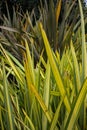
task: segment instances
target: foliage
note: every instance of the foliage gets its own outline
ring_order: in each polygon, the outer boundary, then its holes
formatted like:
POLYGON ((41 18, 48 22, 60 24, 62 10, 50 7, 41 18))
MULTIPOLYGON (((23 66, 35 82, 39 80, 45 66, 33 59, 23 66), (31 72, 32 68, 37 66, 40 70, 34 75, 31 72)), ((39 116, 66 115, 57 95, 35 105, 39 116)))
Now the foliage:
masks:
MULTIPOLYGON (((39 20, 35 22, 35 27, 32 23, 32 18, 34 15, 32 10, 31 16, 27 11, 24 15, 17 10, 13 9, 13 19, 10 18, 8 7, 7 8, 8 19, 5 15, 3 18, 3 26, 0 26, 1 30, 0 35, 0 129, 5 130, 10 130, 8 129, 15 130, 15 129, 22 130, 83 130, 87 130, 87 98, 87 64, 86 57, 87 53, 86 49, 85 32, 85 28, 86 18, 84 21, 82 6, 80 0, 78 0, 78 8, 81 19, 79 26, 77 26, 79 21, 75 22, 77 23, 70 22, 70 28, 73 24, 72 35, 70 33, 71 29, 69 30, 65 29, 66 34, 63 38, 61 44, 61 49, 59 46, 58 50, 55 50, 57 44, 53 41, 59 41, 59 33, 61 33, 61 29, 62 25, 59 21, 59 16, 61 12, 61 0, 57 4, 56 10, 53 6, 52 0, 49 9, 45 4, 45 7, 40 8, 40 16, 41 16, 39 20), (51 18, 54 21, 50 21, 51 18), (51 33, 52 30, 54 34, 51 33), (52 11, 50 14, 50 10, 52 11), (62 53, 59 52, 62 51, 62 53)), ((74 12, 71 11, 74 4, 69 3, 69 11, 74 12)), ((64 15, 72 19, 72 15, 68 12, 69 13, 64 15)), ((66 28, 66 24, 64 24, 64 28, 66 28)))

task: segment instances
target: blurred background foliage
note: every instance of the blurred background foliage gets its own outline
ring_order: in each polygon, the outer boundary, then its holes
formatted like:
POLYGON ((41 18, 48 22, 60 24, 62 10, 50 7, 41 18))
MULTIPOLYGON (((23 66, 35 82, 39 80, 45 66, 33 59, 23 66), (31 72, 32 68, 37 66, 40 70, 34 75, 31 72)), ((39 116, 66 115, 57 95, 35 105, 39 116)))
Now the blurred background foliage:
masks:
MULTIPOLYGON (((0 3, 1 6, 0 7, 1 22, 0 23, 3 23, 4 19, 3 21, 2 18, 5 13, 5 17, 9 18, 11 23, 13 21, 14 17, 14 11, 13 6, 14 6, 17 13, 17 11, 24 15, 28 9, 29 15, 31 15, 31 21, 34 27, 35 23, 36 25, 35 20, 37 20, 42 21, 44 28, 46 32, 52 48, 53 48, 54 52, 56 49, 58 50, 62 53, 64 47, 67 41, 68 40, 72 37, 73 29, 76 31, 80 24, 80 18, 79 14, 77 1, 75 0, 72 3, 72 0, 68 1, 68 0, 66 1, 62 0, 60 6, 58 19, 56 18, 58 5, 59 1, 55 0, 51 1, 47 0, 27 0, 29 1, 21 0, 4 0, 6 1, 1 0, 0 3), (75 23, 77 23, 76 25, 75 27, 75 23), (67 36, 67 34, 68 35, 68 39, 67 36), (7 10, 8 7, 8 12, 7 10), (69 36, 68 34, 69 33, 69 36)), ((86 19, 86 10, 85 5, 83 0, 83 7, 85 11, 83 12, 85 13, 84 15, 86 19)))
MULTIPOLYGON (((9 16, 12 23, 14 16, 14 11, 13 6, 14 6, 17 13, 17 11, 19 12, 23 15, 28 11, 33 26, 36 24, 36 21, 40 21, 42 22, 47 35, 50 42, 51 46, 52 47, 54 51, 59 50, 62 56, 63 49, 65 48, 65 44, 67 47, 67 42, 69 42, 73 34, 73 31, 76 32, 80 25, 80 18, 78 6, 78 1, 76 0, 61 0, 60 5, 59 4, 59 0, 50 0, 52 1, 46 0, 11 0, 1 0, 0 3, 1 6, 0 7, 1 22, 0 23, 4 23, 3 22, 2 18, 5 13, 5 18, 6 16, 8 20, 8 13, 9 10, 9 16), (57 15, 59 15, 58 17, 57 19, 57 15), (8 9, 8 11, 7 12, 7 7, 8 9), (60 7, 57 6, 59 5, 60 7), (67 36, 68 34, 68 38, 67 36), (58 11, 60 12, 57 12, 58 11)), ((82 2, 84 13, 84 17, 86 21, 87 14, 87 11, 86 4, 84 0, 80 1, 82 2)), ((85 25, 86 27, 87 25, 87 24, 85 25)))

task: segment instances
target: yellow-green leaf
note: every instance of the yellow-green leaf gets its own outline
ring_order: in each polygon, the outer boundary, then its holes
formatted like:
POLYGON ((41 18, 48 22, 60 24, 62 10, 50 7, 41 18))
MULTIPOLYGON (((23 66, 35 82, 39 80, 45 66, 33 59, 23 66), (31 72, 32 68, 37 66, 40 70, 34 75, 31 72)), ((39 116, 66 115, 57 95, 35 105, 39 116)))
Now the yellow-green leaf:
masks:
POLYGON ((41 32, 43 39, 46 50, 49 60, 53 73, 57 84, 59 90, 61 94, 62 98, 64 98, 64 103, 68 111, 69 113, 71 109, 71 108, 70 104, 69 99, 67 96, 66 90, 65 90, 61 77, 57 67, 54 59, 52 53, 49 42, 48 41, 47 37, 41 23, 39 24, 40 26, 41 32))

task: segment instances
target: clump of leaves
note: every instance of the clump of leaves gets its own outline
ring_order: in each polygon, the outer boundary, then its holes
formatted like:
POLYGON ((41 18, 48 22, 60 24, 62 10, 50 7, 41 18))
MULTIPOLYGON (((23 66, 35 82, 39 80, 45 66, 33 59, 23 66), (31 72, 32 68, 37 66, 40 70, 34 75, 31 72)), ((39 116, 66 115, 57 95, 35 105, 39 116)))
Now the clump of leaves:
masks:
MULTIPOLYGON (((52 44, 49 36, 45 27, 46 23, 44 24, 43 20, 39 24, 38 21, 34 27, 31 21, 31 18, 28 12, 23 16, 17 13, 14 17, 18 18, 19 22, 14 23, 14 28, 12 28, 13 24, 9 24, 8 19, 4 24, 9 26, 1 26, 2 30, 0 34, 1 39, 0 40, 0 81, 0 127, 2 130, 6 129, 9 130, 9 129, 13 130, 17 129, 19 130, 28 129, 36 130, 40 129, 44 130, 57 130, 55 129, 61 130, 86 129, 87 127, 87 123, 86 125, 87 120, 86 115, 87 117, 87 101, 86 97, 87 89, 87 72, 86 51, 84 23, 83 13, 81 3, 81 1, 79 0, 79 7, 81 19, 81 27, 79 31, 73 33, 73 38, 79 39, 79 42, 81 42, 81 60, 82 61, 78 62, 77 53, 75 50, 74 44, 75 44, 74 39, 67 39, 69 34, 67 32, 67 38, 65 37, 68 42, 64 42, 69 44, 71 46, 66 48, 67 44, 62 50, 62 56, 58 51, 54 52, 52 48, 52 44), (38 60, 36 66, 34 64, 34 53, 38 55, 38 60), (42 51, 44 47, 47 56, 45 60, 44 55, 42 51), (18 58, 17 52, 20 56, 19 49, 23 58, 18 58), (13 49, 17 51, 13 55, 13 49), (12 48, 12 52, 8 50, 12 48), (10 75, 11 77, 9 81, 10 75), (20 28, 21 25, 21 30, 20 28)), ((58 6, 59 11, 61 6, 61 1, 59 1, 58 6)), ((53 20, 58 20, 58 15, 61 11, 57 12, 56 17, 57 18, 53 20)))

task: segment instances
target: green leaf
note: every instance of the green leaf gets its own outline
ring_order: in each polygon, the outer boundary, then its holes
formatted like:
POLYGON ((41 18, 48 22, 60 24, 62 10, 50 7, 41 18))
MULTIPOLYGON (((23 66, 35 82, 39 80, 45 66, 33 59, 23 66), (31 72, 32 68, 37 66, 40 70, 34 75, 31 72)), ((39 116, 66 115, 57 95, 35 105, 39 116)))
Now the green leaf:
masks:
POLYGON ((54 115, 51 125, 50 130, 54 130, 55 127, 57 123, 59 115, 61 108, 62 102, 63 104, 63 99, 61 99, 59 104, 58 105, 58 106, 54 115))
POLYGON ((61 0, 57 3, 56 12, 56 24, 58 24, 59 16, 60 16, 61 8, 62 0, 61 0))
MULTIPOLYGON (((47 65, 45 78, 44 83, 44 91, 43 98, 44 102, 48 109, 49 105, 49 101, 50 91, 49 93, 50 89, 50 67, 49 60, 47 64, 47 65)), ((45 130, 43 129, 47 130, 47 119, 44 113, 42 115, 42 130, 45 130)))
POLYGON ((1 44, 0 46, 1 48, 3 53, 5 56, 5 57, 9 63, 12 68, 14 72, 21 82, 22 83, 23 83, 22 79, 20 75, 17 70, 16 66, 15 65, 12 61, 11 58, 10 58, 5 50, 2 46, 1 44))
POLYGON ((87 76, 87 62, 86 51, 86 47, 85 34, 85 30, 84 19, 82 7, 81 2, 82 1, 78 0, 79 4, 80 13, 81 19, 81 24, 82 38, 82 83, 87 76))
MULTIPOLYGON (((81 87, 81 83, 80 76, 79 68, 77 59, 73 45, 71 43, 71 49, 73 60, 73 64, 75 72, 74 75, 75 75, 75 79, 76 81, 75 80, 76 84, 76 93, 78 93, 81 87)), ((71 42, 72 42, 72 41, 71 40, 71 42)))
POLYGON ((49 122, 50 122, 50 124, 52 119, 47 107, 44 102, 40 95, 38 93, 35 87, 31 84, 31 87, 32 91, 40 105, 46 116, 49 122))
POLYGON ((28 64, 29 69, 28 67, 30 73, 30 77, 33 84, 34 86, 35 84, 35 79, 34 74, 33 61, 32 63, 33 60, 31 58, 30 52, 26 38, 25 40, 26 52, 27 56, 26 54, 27 58, 28 64))
POLYGON ((70 112, 68 120, 65 127, 65 130, 72 130, 74 126, 74 125, 76 122, 80 113, 80 110, 85 98, 87 91, 87 77, 83 84, 79 93, 74 104, 73 105, 71 112, 70 112))
POLYGON ((25 116, 29 122, 30 126, 32 130, 35 130, 35 128, 31 120, 27 114, 24 110, 23 108, 23 112, 25 116))
POLYGON ((6 115, 7 113, 7 123, 8 129, 13 130, 14 130, 14 121, 13 123, 14 119, 12 112, 12 105, 10 100, 10 96, 8 88, 8 82, 7 82, 5 69, 4 62, 2 63, 3 65, 3 78, 4 92, 5 95, 4 100, 5 104, 5 108, 7 111, 6 115))
POLYGON ((42 34, 43 39, 46 50, 49 60, 53 73, 57 84, 59 90, 61 94, 62 98, 64 98, 64 103, 69 113, 71 109, 71 108, 70 104, 69 99, 67 96, 67 94, 62 81, 60 74, 57 67, 54 59, 52 53, 49 42, 48 41, 47 37, 44 30, 43 29, 42 25, 41 24, 40 22, 41 35, 42 34))

